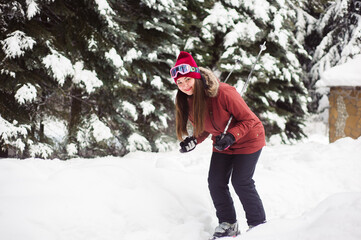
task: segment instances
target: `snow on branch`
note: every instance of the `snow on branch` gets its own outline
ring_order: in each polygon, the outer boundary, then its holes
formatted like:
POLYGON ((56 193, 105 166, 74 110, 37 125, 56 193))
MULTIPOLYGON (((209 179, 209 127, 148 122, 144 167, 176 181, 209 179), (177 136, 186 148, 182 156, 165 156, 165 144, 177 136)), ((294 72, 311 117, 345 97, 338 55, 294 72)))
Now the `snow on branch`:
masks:
POLYGON ((160 0, 142 0, 143 3, 148 7, 152 9, 158 10, 160 12, 165 11, 163 12, 171 13, 172 11, 175 7, 174 1, 160 0))
POLYGON ((149 141, 144 137, 136 133, 133 133, 128 139, 129 145, 127 146, 127 150, 133 152, 137 150, 147 151, 151 151, 151 147, 149 141))
POLYGON ((160 76, 156 76, 156 74, 153 78, 152 82, 151 80, 151 85, 160 90, 164 88, 164 86, 162 82, 162 80, 160 76))
POLYGON ((225 41, 224 45, 227 49, 227 47, 235 45, 238 41, 243 41, 248 40, 253 42, 256 41, 256 35, 261 32, 261 29, 257 27, 257 26, 252 20, 248 18, 246 21, 237 23, 234 27, 233 30, 228 33, 225 37, 225 41))
POLYGON ((101 16, 102 15, 104 17, 110 28, 120 29, 117 23, 112 19, 112 16, 115 16, 116 14, 112 8, 110 6, 107 0, 95 0, 96 5, 97 3, 97 8, 101 16))
POLYGON ((135 122, 138 118, 138 114, 137 113, 136 106, 132 104, 127 101, 123 101, 121 104, 121 109, 122 107, 121 111, 119 108, 118 112, 124 112, 130 115, 134 120, 135 122))
POLYGON ((2 48, 5 53, 7 58, 15 58, 24 55, 25 51, 29 49, 32 49, 36 42, 33 38, 27 36, 24 32, 17 30, 10 34, 8 34, 6 39, 5 40, 1 40, 0 43, 3 45, 2 48))
POLYGON ((227 28, 234 26, 236 21, 240 19, 240 16, 235 9, 225 9, 223 5, 219 2, 216 2, 213 8, 210 12, 208 16, 204 19, 202 24, 204 27, 202 28, 202 32, 205 38, 209 39, 213 39, 213 35, 212 28, 216 28, 218 31, 225 32, 227 31, 227 28))
POLYGON ((105 57, 114 64, 115 67, 117 68, 119 73, 125 76, 129 76, 129 75, 128 71, 124 68, 124 62, 120 55, 117 52, 113 47, 112 49, 105 53, 105 57))
POLYGON ((102 141, 110 138, 113 137, 113 136, 109 127, 108 127, 101 121, 99 119, 95 114, 93 114, 90 120, 90 124, 93 131, 92 133, 94 137, 97 142, 101 142, 102 141))
POLYGON ((30 103, 34 101, 35 100, 37 95, 37 91, 35 87, 32 84, 28 83, 26 84, 25 84, 20 88, 17 91, 15 95, 15 99, 16 99, 18 103, 22 105, 26 103, 30 103))
POLYGON ((43 63, 45 67, 51 70, 53 74, 53 77, 57 80, 59 85, 63 87, 65 80, 68 76, 72 77, 72 81, 79 86, 83 87, 89 94, 95 91, 95 89, 103 85, 102 81, 98 79, 95 70, 91 71, 84 68, 84 63, 81 61, 76 62, 74 66, 72 64, 70 60, 52 49, 52 53, 43 58, 43 63))
POLYGON ((140 104, 141 107, 143 111, 142 112, 144 116, 147 116, 155 111, 155 106, 153 105, 151 100, 147 101, 142 101, 140 104))
POLYGON ((90 71, 83 68, 83 62, 77 62, 74 67, 74 75, 73 82, 76 84, 82 85, 89 94, 95 91, 95 88, 101 87, 104 84, 97 77, 97 75, 95 71, 90 71))
POLYGON ((27 8, 28 6, 27 13, 27 17, 29 20, 35 16, 36 14, 40 12, 37 2, 34 0, 26 0, 27 8))
POLYGON ((44 57, 42 61, 45 66, 53 72, 53 77, 57 80, 59 85, 62 87, 64 83, 67 76, 70 76, 74 75, 74 70, 71 61, 67 58, 57 52, 53 50, 53 53, 48 55, 44 57))
POLYGON ((270 12, 270 5, 268 1, 264 0, 253 0, 249 1, 243 1, 243 3, 246 8, 247 9, 252 11, 254 17, 261 20, 265 23, 269 22, 270 20, 269 14, 270 12))
POLYGON ((0 139, 3 143, 3 146, 8 145, 13 147, 21 151, 21 152, 24 151, 25 147, 25 143, 21 140, 21 136, 25 138, 28 134, 28 130, 31 128, 27 125, 21 125, 17 128, 17 122, 15 121, 11 123, 4 119, 3 119, 0 114, 0 139))
POLYGON ((28 141, 30 142, 29 150, 31 158, 32 157, 38 157, 45 158, 45 159, 49 157, 53 152, 53 150, 50 145, 42 143, 35 143, 34 145, 32 141, 28 141))

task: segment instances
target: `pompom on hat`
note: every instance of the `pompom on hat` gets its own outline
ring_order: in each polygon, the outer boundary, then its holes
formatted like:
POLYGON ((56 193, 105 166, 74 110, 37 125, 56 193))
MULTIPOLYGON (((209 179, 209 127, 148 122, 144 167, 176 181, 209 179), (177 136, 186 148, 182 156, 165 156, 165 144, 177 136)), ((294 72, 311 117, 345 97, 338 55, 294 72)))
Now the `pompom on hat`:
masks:
POLYGON ((181 51, 180 54, 179 54, 175 65, 171 70, 178 66, 182 65, 183 64, 189 64, 192 69, 191 71, 185 74, 183 74, 180 72, 178 72, 176 76, 173 78, 175 82, 176 83, 177 83, 177 79, 183 77, 189 77, 197 79, 201 79, 201 75, 198 67, 195 61, 191 55, 187 52, 181 51))

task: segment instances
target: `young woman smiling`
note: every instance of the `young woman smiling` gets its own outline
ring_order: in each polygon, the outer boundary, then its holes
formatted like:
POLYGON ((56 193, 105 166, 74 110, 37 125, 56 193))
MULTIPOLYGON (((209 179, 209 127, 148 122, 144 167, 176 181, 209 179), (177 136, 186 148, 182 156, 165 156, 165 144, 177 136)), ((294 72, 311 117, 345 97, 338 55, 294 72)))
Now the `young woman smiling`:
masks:
POLYGON ((265 144, 265 135, 264 128, 260 120, 249 108, 235 88, 225 83, 220 82, 209 69, 198 67, 191 54, 181 51, 174 66, 169 72, 177 85, 179 90, 176 97, 176 132, 179 140, 182 153, 191 151, 211 134, 213 142, 213 151, 209 171, 208 180, 210 193, 215 207, 219 224, 213 235, 213 239, 228 236, 235 236, 239 233, 235 209, 228 185, 229 178, 243 206, 249 227, 251 228, 265 222, 265 213, 262 202, 255 188, 253 177, 254 171, 262 149, 265 144), (184 135, 188 137, 187 126, 188 119, 193 125, 193 136, 183 139, 184 135), (226 134, 222 132, 232 114, 233 118, 226 134))

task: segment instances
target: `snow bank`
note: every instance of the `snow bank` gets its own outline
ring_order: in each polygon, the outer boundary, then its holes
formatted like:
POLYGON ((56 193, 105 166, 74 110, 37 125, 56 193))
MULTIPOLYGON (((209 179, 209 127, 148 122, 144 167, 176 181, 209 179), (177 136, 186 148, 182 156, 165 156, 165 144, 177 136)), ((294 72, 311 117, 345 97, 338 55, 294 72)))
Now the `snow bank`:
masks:
POLYGON ((361 237, 361 231, 359 230, 361 226, 360 218, 361 204, 361 193, 341 193, 330 196, 317 206, 298 218, 289 220, 285 219, 276 220, 254 229, 245 235, 248 237, 242 238, 248 240, 269 240, 273 239, 282 240, 294 240, 317 239, 321 240, 360 239, 361 237))
MULTIPOLYGON (((46 240, 50 239, 65 240, 115 240, 201 240, 208 239, 217 223, 212 203, 207 188, 207 175, 210 156, 211 144, 209 139, 187 154, 182 154, 177 151, 158 153, 133 152, 122 158, 110 157, 91 159, 74 159, 67 161, 31 159, 22 160, 12 159, 0 159, 0 239, 13 240, 46 240)), ((255 176, 257 187, 265 206, 268 223, 245 233, 247 228, 242 208, 238 200, 234 197, 242 235, 234 239, 254 240, 293 239, 334 240, 338 239, 357 240, 361 239, 361 162, 361 138, 357 140, 346 138, 331 144, 327 144, 314 140, 295 145, 285 145, 267 146, 262 153, 255 176)))

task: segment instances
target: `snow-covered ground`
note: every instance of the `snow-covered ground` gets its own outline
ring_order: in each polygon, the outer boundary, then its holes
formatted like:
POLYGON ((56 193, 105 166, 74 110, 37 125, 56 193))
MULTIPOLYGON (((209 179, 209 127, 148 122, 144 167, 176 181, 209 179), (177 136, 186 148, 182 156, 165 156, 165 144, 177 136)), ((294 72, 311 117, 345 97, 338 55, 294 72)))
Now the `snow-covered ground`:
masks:
MULTIPOLYGON (((207 178, 208 166, 211 153, 211 141, 207 140, 189 154, 181 154, 176 150, 164 153, 153 153, 137 152, 131 153, 122 158, 108 157, 89 159, 73 159, 68 161, 31 159, 22 160, 12 159, 0 159, 0 240, 176 240, 205 240, 211 235, 217 224, 213 207, 207 188, 207 178)), ((268 222, 246 233, 247 228, 242 208, 233 191, 242 235, 232 239, 257 240, 337 240, 361 240, 361 137, 357 140, 346 138, 329 145, 321 130, 313 133, 307 141, 293 145, 267 145, 262 153, 255 175, 256 184, 266 210, 268 222)))

